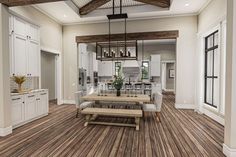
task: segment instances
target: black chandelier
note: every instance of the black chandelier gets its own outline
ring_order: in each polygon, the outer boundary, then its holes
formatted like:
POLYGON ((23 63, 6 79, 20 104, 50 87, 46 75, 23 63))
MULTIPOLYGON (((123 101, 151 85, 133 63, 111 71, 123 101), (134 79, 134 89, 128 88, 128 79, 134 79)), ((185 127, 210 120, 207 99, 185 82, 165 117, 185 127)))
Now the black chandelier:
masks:
POLYGON ((107 15, 107 17, 109 21, 109 28, 108 41, 106 42, 97 42, 96 45, 96 52, 97 60, 105 61, 118 60, 137 60, 138 56, 137 44, 137 40, 128 41, 127 38, 127 20, 128 16, 127 13, 122 13, 122 0, 120 0, 120 12, 119 14, 115 14, 115 0, 113 0, 113 4, 112 11, 113 9, 113 14, 109 15, 107 15), (124 34, 119 34, 120 38, 124 38, 116 42, 113 38, 113 36, 111 33, 111 22, 114 20, 119 20, 122 19, 124 20, 124 34))

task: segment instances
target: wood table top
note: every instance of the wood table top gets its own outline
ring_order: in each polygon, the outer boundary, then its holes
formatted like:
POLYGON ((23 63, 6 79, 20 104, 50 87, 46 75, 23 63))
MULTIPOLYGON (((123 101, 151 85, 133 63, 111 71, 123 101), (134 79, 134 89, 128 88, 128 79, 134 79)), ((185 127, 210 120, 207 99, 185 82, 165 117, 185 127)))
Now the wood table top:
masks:
POLYGON ((150 97, 147 95, 141 94, 137 94, 137 97, 128 97, 128 95, 126 94, 121 94, 121 96, 116 96, 116 94, 107 94, 107 96, 98 96, 95 92, 94 94, 83 96, 82 99, 86 101, 103 101, 120 102, 135 102, 133 103, 146 102, 144 103, 150 102, 150 97))

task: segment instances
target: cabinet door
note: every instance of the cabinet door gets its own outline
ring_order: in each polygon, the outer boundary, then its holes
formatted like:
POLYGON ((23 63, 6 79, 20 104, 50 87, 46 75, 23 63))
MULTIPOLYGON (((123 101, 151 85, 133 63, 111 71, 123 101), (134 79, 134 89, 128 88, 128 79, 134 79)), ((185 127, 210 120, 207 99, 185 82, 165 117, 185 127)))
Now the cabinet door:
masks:
POLYGON ((14 18, 11 14, 9 17, 9 35, 12 35, 13 34, 14 26, 14 18))
POLYGON ((12 113, 11 114, 12 118, 12 122, 13 126, 16 125, 20 124, 20 123, 24 122, 24 118, 25 120, 24 115, 25 114, 24 107, 25 107, 24 103, 24 99, 20 96, 14 96, 10 99, 12 100, 11 103, 11 109, 12 113))
POLYGON ((14 66, 14 73, 17 75, 26 75, 27 71, 27 59, 26 55, 27 51, 27 38, 21 37, 23 36, 15 35, 14 36, 14 41, 13 52, 14 60, 13 58, 14 66))
POLYGON ((39 48, 39 44, 36 42, 32 40, 29 40, 28 45, 27 60, 28 60, 27 69, 27 75, 30 76, 39 76, 39 54, 40 52, 39 48))
POLYGON ((103 70, 104 66, 104 62, 98 61, 98 76, 104 76, 104 68, 103 70))
POLYGON ((14 48, 14 38, 13 34, 11 35, 9 35, 9 48, 10 62, 10 76, 14 76, 15 71, 15 67, 14 64, 15 66, 14 60, 14 56, 13 52, 14 48))
POLYGON ((151 67, 150 65, 151 71, 151 76, 158 76, 156 77, 160 76, 160 69, 161 63, 160 65, 161 60, 160 55, 151 55, 151 67))
POLYGON ((25 21, 17 17, 14 17, 14 32, 15 34, 26 38, 28 33, 27 34, 28 30, 27 27, 28 29, 28 23, 25 21))
POLYGON ((96 53, 92 53, 93 57, 93 72, 98 72, 98 61, 96 59, 96 53))
POLYGON ((37 116, 36 109, 37 103, 36 99, 36 95, 34 94, 27 94, 25 100, 26 100, 25 103, 25 120, 29 120, 35 118, 37 116))
POLYGON ((48 107, 49 109, 48 103, 49 105, 48 100, 48 92, 43 92, 39 93, 37 100, 37 115, 39 116, 45 114, 49 113, 48 112, 48 107))
POLYGON ((29 33, 28 31, 29 37, 29 39, 35 41, 35 42, 39 42, 40 38, 39 40, 39 27, 31 24, 28 25, 29 31, 28 29, 29 33))
POLYGON ((105 61, 104 64, 103 72, 104 76, 112 76, 112 61, 105 61))

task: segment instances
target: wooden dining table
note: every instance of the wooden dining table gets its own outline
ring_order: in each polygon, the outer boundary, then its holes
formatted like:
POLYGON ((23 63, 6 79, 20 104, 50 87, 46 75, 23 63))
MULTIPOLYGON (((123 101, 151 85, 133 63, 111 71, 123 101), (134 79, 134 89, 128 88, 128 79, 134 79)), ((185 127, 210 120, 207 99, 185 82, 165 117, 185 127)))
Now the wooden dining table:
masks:
POLYGON ((116 96, 116 94, 107 94, 102 96, 95 93, 92 93, 94 94, 84 96, 81 98, 85 101, 99 101, 97 102, 101 101, 116 102, 122 102, 137 103, 141 103, 139 102, 145 103, 149 103, 151 101, 149 96, 147 95, 141 94, 137 94, 135 98, 135 96, 131 96, 127 94, 123 94, 120 96, 116 96))

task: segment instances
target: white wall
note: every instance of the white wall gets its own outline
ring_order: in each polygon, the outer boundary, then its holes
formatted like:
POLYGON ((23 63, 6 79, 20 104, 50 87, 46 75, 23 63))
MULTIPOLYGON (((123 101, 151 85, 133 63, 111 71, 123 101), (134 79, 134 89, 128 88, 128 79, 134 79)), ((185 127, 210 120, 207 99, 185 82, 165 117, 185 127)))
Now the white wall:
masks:
POLYGON ((12 11, 22 16, 31 22, 32 22, 40 26, 40 40, 41 48, 44 48, 53 50, 58 52, 62 52, 62 26, 44 14, 40 12, 36 9, 30 6, 22 6, 18 7, 14 7, 10 8, 11 10, 12 11))
MULTIPOLYGON (((145 44, 144 42, 144 60, 148 60, 150 59, 150 55, 155 54, 160 54, 161 56, 161 61, 176 60, 176 46, 175 42, 174 44, 159 44, 161 43, 155 44, 145 44)), ((138 59, 141 60, 142 60, 142 44, 139 44, 138 47, 138 59)))
POLYGON ((0 136, 4 136, 10 133, 11 133, 11 118, 10 93, 10 79, 9 77, 10 73, 10 69, 9 64, 10 66, 9 59, 9 42, 8 38, 9 36, 8 32, 9 28, 9 15, 8 8, 0 3, 0 136), (10 128, 10 129, 6 129, 6 128, 10 128))
POLYGON ((222 105, 224 105, 223 98, 224 100, 223 85, 223 74, 225 61, 224 58, 224 50, 223 43, 222 45, 223 40, 221 40, 221 43, 219 48, 219 52, 221 61, 220 67, 221 72, 219 77, 221 82, 220 85, 220 104, 221 106, 217 109, 211 108, 206 105, 204 105, 204 59, 205 61, 204 54, 204 37, 213 31, 217 29, 218 29, 222 39, 223 39, 223 32, 221 32, 223 24, 224 19, 225 20, 226 16, 227 4, 225 0, 212 0, 204 10, 199 14, 198 19, 198 34, 197 51, 196 60, 197 64, 196 71, 197 76, 196 83, 196 97, 195 104, 196 104, 199 111, 204 113, 216 120, 222 124, 224 124, 224 121, 222 105))
POLYGON ((216 25, 217 25, 219 20, 226 17, 227 4, 227 0, 212 0, 204 10, 199 14, 198 19, 198 33, 202 32, 206 32, 207 31, 216 25))
MULTIPOLYGON (((179 17, 167 18, 144 20, 132 21, 128 21, 127 26, 128 32, 135 32, 156 31, 179 30, 179 37, 177 41, 177 72, 176 99, 176 103, 180 105, 186 104, 187 105, 194 105, 195 81, 195 62, 196 44, 197 22, 197 16, 191 16, 189 17, 179 17)), ((72 100, 74 99, 73 95, 76 90, 76 81, 77 45, 75 41, 75 36, 86 35, 104 34, 108 33, 108 23, 100 23, 98 24, 89 24, 79 25, 65 26, 63 29, 63 41, 64 63, 64 99, 68 100, 72 100)), ((112 33, 119 33, 123 32, 123 23, 114 23, 112 29, 112 33)))

